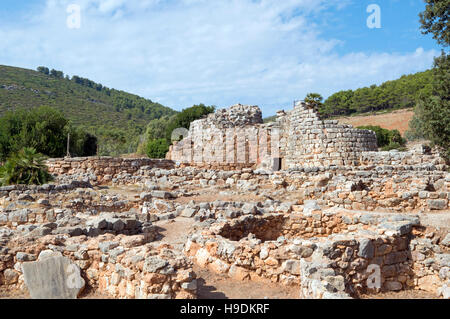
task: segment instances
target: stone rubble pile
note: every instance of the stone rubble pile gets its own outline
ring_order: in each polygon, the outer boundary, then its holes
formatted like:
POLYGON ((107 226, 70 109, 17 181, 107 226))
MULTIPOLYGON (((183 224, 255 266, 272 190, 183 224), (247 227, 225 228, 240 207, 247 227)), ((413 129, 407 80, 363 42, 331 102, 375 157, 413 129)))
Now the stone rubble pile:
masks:
MULTIPOLYGON (((24 280, 23 269, 36 260, 41 260, 43 255, 57 255, 66 257, 79 267, 84 281, 99 292, 115 298, 157 299, 192 299, 196 297, 196 276, 192 269, 192 263, 178 252, 173 250, 170 246, 147 244, 144 235, 129 236, 119 235, 121 236, 104 235, 97 238, 79 237, 71 238, 62 235, 56 236, 49 235, 23 245, 19 248, 0 247, 0 285, 15 286, 25 289, 27 284, 24 280)), ((53 276, 47 273, 48 278, 43 278, 51 281, 53 276)))

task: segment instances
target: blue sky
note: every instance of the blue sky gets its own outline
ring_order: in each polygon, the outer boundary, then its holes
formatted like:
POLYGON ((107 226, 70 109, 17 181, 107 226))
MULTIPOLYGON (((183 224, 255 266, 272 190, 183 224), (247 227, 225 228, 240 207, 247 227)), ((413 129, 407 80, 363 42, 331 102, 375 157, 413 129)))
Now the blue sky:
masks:
POLYGON ((237 103, 259 105, 266 117, 281 109, 291 109, 293 99, 300 99, 310 92, 317 92, 326 97, 339 90, 353 89, 394 79, 404 74, 422 71, 431 67, 434 56, 439 54, 440 49, 431 37, 420 34, 418 14, 426 7, 422 0, 152 0, 2 0, 0 11, 0 64, 34 69, 40 65, 89 78, 104 85, 138 94, 179 110, 198 103, 227 107, 237 103), (79 4, 81 9, 81 29, 67 28, 67 7, 71 4, 79 4), (381 10, 381 29, 368 29, 366 21, 370 14, 365 11, 369 4, 377 4, 381 10))

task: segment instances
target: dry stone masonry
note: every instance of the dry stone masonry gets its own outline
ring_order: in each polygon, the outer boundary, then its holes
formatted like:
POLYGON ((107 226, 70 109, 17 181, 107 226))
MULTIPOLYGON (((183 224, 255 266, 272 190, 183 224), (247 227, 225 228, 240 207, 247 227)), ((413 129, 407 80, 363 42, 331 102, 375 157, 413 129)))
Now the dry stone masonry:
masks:
POLYGON ((354 129, 349 125, 339 125, 337 120, 333 120, 323 121, 315 109, 302 102, 297 102, 293 110, 286 115, 281 120, 285 144, 281 144, 282 150, 284 156, 286 169, 300 165, 316 167, 319 166, 332 166, 357 165, 362 151, 377 151, 376 135, 373 131, 354 129))
POLYGON ((257 106, 251 106, 235 105, 226 110, 220 110, 204 119, 194 121, 191 125, 188 136, 182 141, 172 147, 169 157, 173 160, 198 164, 228 164, 232 167, 237 164, 242 165, 268 165, 277 160, 283 160, 283 167, 287 168, 300 165, 311 166, 331 166, 356 165, 363 151, 377 151, 376 135, 371 131, 354 129, 348 125, 339 125, 337 121, 323 121, 315 109, 302 102, 297 102, 293 110, 287 113, 279 111, 276 123, 262 124, 261 112, 257 106))
POLYGON ((50 159, 46 162, 55 179, 51 184, 35 186, 15 185, 0 188, 0 294, 23 294, 32 298, 81 298, 92 293, 112 298, 159 299, 192 299, 198 296, 197 266, 213 274, 227 275, 238 286, 248 281, 258 281, 296 290, 298 298, 368 298, 378 294, 407 292, 412 295, 426 293, 438 298, 450 298, 450 175, 447 165, 433 149, 420 145, 406 152, 377 152, 374 133, 325 120, 311 107, 299 101, 291 112, 279 111, 275 122, 264 124, 259 107, 238 105, 217 112, 192 123, 189 132, 178 131, 186 137, 172 146, 167 159, 159 160, 144 158, 131 159, 103 157, 50 159))

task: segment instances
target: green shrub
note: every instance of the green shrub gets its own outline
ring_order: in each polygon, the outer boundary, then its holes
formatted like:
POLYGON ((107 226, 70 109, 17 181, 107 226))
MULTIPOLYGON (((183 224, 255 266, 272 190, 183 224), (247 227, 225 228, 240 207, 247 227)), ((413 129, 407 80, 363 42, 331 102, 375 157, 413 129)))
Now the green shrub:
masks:
POLYGON ((67 136, 69 132, 71 136, 70 152, 78 156, 90 156, 96 154, 97 145, 97 141, 96 137, 83 131, 83 129, 72 127, 69 122, 60 111, 49 107, 43 106, 32 110, 20 109, 14 112, 7 112, 4 116, 0 117, 0 161, 6 160, 11 154, 16 153, 26 147, 32 147, 38 152, 50 157, 61 157, 66 155, 67 149, 67 136))
POLYGON ((423 123, 419 115, 420 110, 418 106, 417 105, 414 109, 415 114, 409 123, 409 128, 405 133, 405 137, 407 141, 412 141, 424 139, 426 138, 424 132, 423 127, 423 123))
POLYGON ((165 140, 167 139, 157 139, 155 140, 149 141, 146 148, 146 153, 149 158, 153 158, 157 159, 161 158, 165 158, 166 154, 169 150, 169 143, 165 140))
POLYGON ((178 128, 184 128, 189 129, 190 123, 196 120, 200 119, 206 115, 215 111, 215 106, 206 106, 203 104, 195 105, 189 108, 185 109, 172 118, 168 124, 167 124, 165 137, 168 142, 171 142, 172 134, 173 131, 178 128))
POLYGON ((10 156, 4 165, 0 169, 0 185, 4 186, 20 184, 31 185, 31 184, 40 185, 47 183, 52 180, 52 176, 48 173, 46 165, 44 164, 45 156, 36 152, 36 150, 32 148, 25 148, 20 151, 10 156))
POLYGON ((151 120, 148 124, 146 130, 142 137, 140 139, 137 149, 136 153, 140 155, 146 154, 147 145, 149 141, 152 141, 158 139, 165 138, 166 134, 167 127, 169 123, 175 116, 169 117, 165 116, 158 119, 151 120))
POLYGON ((356 128, 370 130, 375 132, 377 137, 377 143, 379 148, 387 148, 392 147, 391 149, 395 148, 404 146, 406 144, 406 140, 403 138, 398 130, 390 130, 382 128, 379 126, 374 126, 368 125, 370 126, 360 126, 356 128))

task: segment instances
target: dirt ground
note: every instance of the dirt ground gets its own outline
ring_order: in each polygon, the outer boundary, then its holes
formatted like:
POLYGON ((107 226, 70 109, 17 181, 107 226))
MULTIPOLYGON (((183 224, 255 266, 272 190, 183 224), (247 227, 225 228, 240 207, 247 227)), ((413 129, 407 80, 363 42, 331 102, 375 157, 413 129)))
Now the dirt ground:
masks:
POLYGON ((436 299, 438 298, 435 294, 421 290, 404 290, 406 291, 381 293, 374 295, 365 295, 361 296, 361 299, 436 299))
POLYGON ((404 110, 400 110, 385 114, 375 115, 371 115, 337 118, 341 124, 349 124, 354 126, 354 127, 370 125, 379 126, 383 128, 391 130, 396 129, 404 136, 404 133, 409 129, 408 125, 414 114, 413 110, 408 109, 404 110))
POLYGON ((287 287, 282 285, 269 282, 261 282, 245 281, 243 282, 231 280, 228 276, 217 274, 205 269, 199 267, 195 265, 194 270, 197 275, 198 285, 198 299, 299 299, 299 295, 300 291, 299 287, 287 287))

